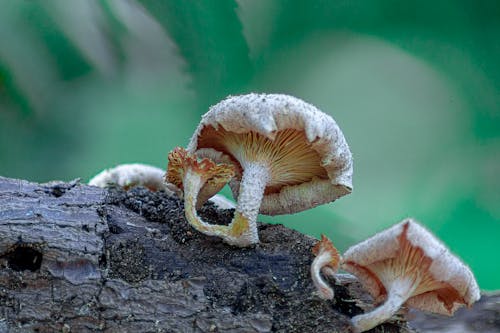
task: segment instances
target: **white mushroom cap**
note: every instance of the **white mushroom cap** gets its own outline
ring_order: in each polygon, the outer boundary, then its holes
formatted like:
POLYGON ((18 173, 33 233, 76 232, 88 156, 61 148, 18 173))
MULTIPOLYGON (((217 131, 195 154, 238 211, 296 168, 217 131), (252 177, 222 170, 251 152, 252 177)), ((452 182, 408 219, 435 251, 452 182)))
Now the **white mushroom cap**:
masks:
MULTIPOLYGON (((407 219, 348 249, 343 256, 343 269, 357 276, 360 281, 377 302, 385 301, 383 308, 387 303, 397 311, 395 303, 400 303, 420 310, 449 315, 453 314, 457 308, 463 305, 470 306, 480 298, 480 290, 471 270, 455 256, 437 239, 427 230, 411 219, 407 219)), ((364 321, 370 317, 370 313, 353 317, 354 324, 364 321)), ((380 310, 377 315, 382 315, 380 310)))
POLYGON ((127 189, 137 186, 144 186, 154 191, 163 190, 170 194, 173 194, 173 187, 165 184, 163 180, 166 171, 150 165, 135 163, 131 164, 122 164, 110 169, 105 169, 91 179, 88 184, 93 186, 102 187, 106 187, 110 185, 117 185, 126 189, 127 189))
MULTIPOLYGON (((278 94, 250 94, 238 96, 231 96, 215 105, 204 115, 187 148, 189 152, 194 153, 201 148, 213 148, 231 156, 243 170, 248 153, 242 152, 240 147, 235 147, 235 142, 244 138, 257 141, 257 144, 247 144, 246 148, 257 148, 261 151, 270 146, 273 150, 269 164, 271 171, 271 179, 265 191, 260 208, 261 213, 271 215, 293 213, 333 201, 352 191, 352 156, 343 134, 333 119, 313 106, 295 97, 278 94), (231 142, 225 140, 231 136, 231 142), (300 142, 300 147, 294 145, 300 142)), ((234 196, 238 197, 240 179, 236 179, 231 184, 234 196)))

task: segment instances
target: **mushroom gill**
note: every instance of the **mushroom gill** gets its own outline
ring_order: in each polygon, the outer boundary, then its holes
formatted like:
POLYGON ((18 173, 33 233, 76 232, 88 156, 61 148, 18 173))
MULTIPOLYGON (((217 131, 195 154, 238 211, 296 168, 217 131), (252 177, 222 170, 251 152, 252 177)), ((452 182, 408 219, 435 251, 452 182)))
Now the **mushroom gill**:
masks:
POLYGON ((205 126, 198 138, 198 148, 209 147, 227 154, 236 160, 240 166, 248 162, 264 162, 270 169, 271 177, 265 188, 265 194, 280 192, 282 186, 295 185, 310 181, 314 178, 329 179, 326 170, 322 167, 320 157, 306 138, 304 131, 293 129, 286 129, 275 132, 274 140, 253 131, 242 133, 229 132, 222 128, 216 129, 211 126, 205 126))
POLYGON ((343 268, 357 276, 359 280, 373 297, 377 303, 383 303, 370 312, 354 316, 351 320, 355 332, 364 332, 389 319, 404 305, 426 311, 442 314, 450 315, 462 305, 470 305, 480 298, 479 288, 470 269, 448 250, 438 239, 412 219, 407 219, 348 249, 344 254, 343 268))
MULTIPOLYGON (((375 299, 379 301, 387 297, 387 291, 395 280, 401 278, 407 279, 417 286, 410 296, 413 297, 431 292, 437 294, 438 300, 442 302, 445 308, 451 313, 455 302, 463 303, 464 301, 457 291, 449 284, 443 281, 439 281, 438 277, 434 277, 429 270, 433 260, 425 254, 422 248, 414 245, 408 240, 407 235, 408 225, 404 225, 402 234, 398 238, 400 249, 395 257, 377 261, 365 267, 357 266, 357 268, 365 271, 364 273, 369 275, 371 279, 375 279, 377 282, 379 294, 375 295, 375 299)), ((347 265, 357 265, 352 262, 346 262, 347 265)))

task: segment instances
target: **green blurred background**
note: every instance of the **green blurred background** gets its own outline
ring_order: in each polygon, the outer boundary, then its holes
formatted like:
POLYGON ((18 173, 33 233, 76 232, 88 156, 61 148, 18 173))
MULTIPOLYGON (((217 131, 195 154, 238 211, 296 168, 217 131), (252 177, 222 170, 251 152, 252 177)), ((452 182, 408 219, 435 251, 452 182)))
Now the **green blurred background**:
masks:
POLYGON ((312 103, 335 118, 345 134, 355 158, 354 192, 336 202, 296 215, 260 218, 265 222, 282 223, 316 237, 325 232, 342 250, 409 215, 418 219, 442 239, 473 268, 482 289, 500 289, 500 3, 496 1, 401 1, 381 0, 351 1, 281 1, 259 0, 221 1, 92 0, 0 1, 0 175, 42 182, 54 179, 68 180, 79 177, 86 181, 103 168, 126 162, 142 162, 165 167, 167 152, 177 145, 185 146, 204 111, 227 95, 253 91, 288 93, 312 103))

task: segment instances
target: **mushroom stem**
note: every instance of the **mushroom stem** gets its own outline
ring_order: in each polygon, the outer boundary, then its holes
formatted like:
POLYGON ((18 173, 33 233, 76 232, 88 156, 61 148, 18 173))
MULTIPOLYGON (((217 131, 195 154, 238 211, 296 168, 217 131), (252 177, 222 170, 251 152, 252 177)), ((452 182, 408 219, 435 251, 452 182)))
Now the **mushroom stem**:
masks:
POLYGON ((332 259, 332 255, 328 252, 322 252, 317 256, 315 258, 311 266, 311 275, 314 285, 318 291, 321 298, 331 300, 334 296, 334 292, 332 288, 325 282, 320 273, 323 269, 323 272, 331 276, 334 276, 333 270, 325 266, 330 263, 332 259))
POLYGON ((418 284, 412 278, 401 278, 393 281, 387 295, 387 299, 383 304, 372 311, 364 314, 355 316, 351 320, 355 333, 364 332, 391 318, 401 307, 408 299, 416 289, 418 284))
POLYGON ((194 227, 199 231, 210 236, 217 236, 222 238, 229 244, 242 247, 257 243, 259 242, 256 221, 262 199, 267 181, 270 177, 270 173, 268 168, 262 164, 256 163, 249 163, 246 167, 242 177, 239 196, 235 214, 231 223, 227 226, 210 224, 205 222, 197 215, 196 208, 196 199, 205 181, 201 175, 189 168, 186 170, 186 174, 184 178, 184 201, 186 217, 190 223, 194 227))
POLYGON ((334 295, 334 291, 323 278, 321 274, 331 277, 335 279, 335 274, 338 269, 341 258, 337 250, 332 243, 326 236, 322 234, 321 239, 312 249, 312 253, 316 256, 311 265, 311 275, 313 283, 321 298, 326 299, 333 299, 334 295))
POLYGON ((213 225, 205 222, 197 215, 196 208, 196 203, 200 190, 205 182, 202 176, 198 173, 189 168, 187 168, 184 180, 184 205, 186 217, 190 224, 199 231, 210 236, 219 236, 227 232, 228 226, 218 225, 213 225))
POLYGON ((233 236, 237 237, 237 241, 231 244, 239 246, 246 246, 260 242, 259 241, 256 221, 264 194, 265 188, 271 177, 270 169, 266 164, 258 162, 246 162, 242 169, 244 169, 240 186, 235 214, 230 225, 232 229, 233 236))

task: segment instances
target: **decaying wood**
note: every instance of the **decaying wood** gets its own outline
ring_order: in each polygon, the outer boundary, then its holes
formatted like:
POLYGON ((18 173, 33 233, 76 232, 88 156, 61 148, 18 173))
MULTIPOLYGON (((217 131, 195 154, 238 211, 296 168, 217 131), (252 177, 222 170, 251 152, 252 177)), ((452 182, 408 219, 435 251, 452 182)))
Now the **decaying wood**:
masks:
MULTIPOLYGON (((242 249, 229 246, 217 239, 204 236, 189 227, 184 219, 182 203, 175 197, 170 197, 162 192, 154 193, 140 188, 125 192, 119 189, 103 189, 82 185, 78 181, 41 184, 0 177, 0 332, 349 332, 349 317, 371 307, 370 300, 353 277, 341 274, 335 286, 336 299, 326 302, 315 295, 309 275, 313 239, 279 225, 259 225, 260 244, 252 248, 242 249)), ((442 321, 446 328, 464 318, 465 332, 492 332, 500 328, 498 296, 492 296, 493 303, 484 300, 478 311, 469 310, 453 322, 442 321), (475 330, 471 318, 473 313, 490 315, 495 311, 496 315, 483 330, 475 330)), ((213 223, 229 223, 232 212, 219 210, 207 203, 200 215, 213 223)), ((373 332, 414 332, 404 321, 395 321, 376 328, 373 332)), ((414 323, 420 328, 430 324, 416 315, 414 323)))

